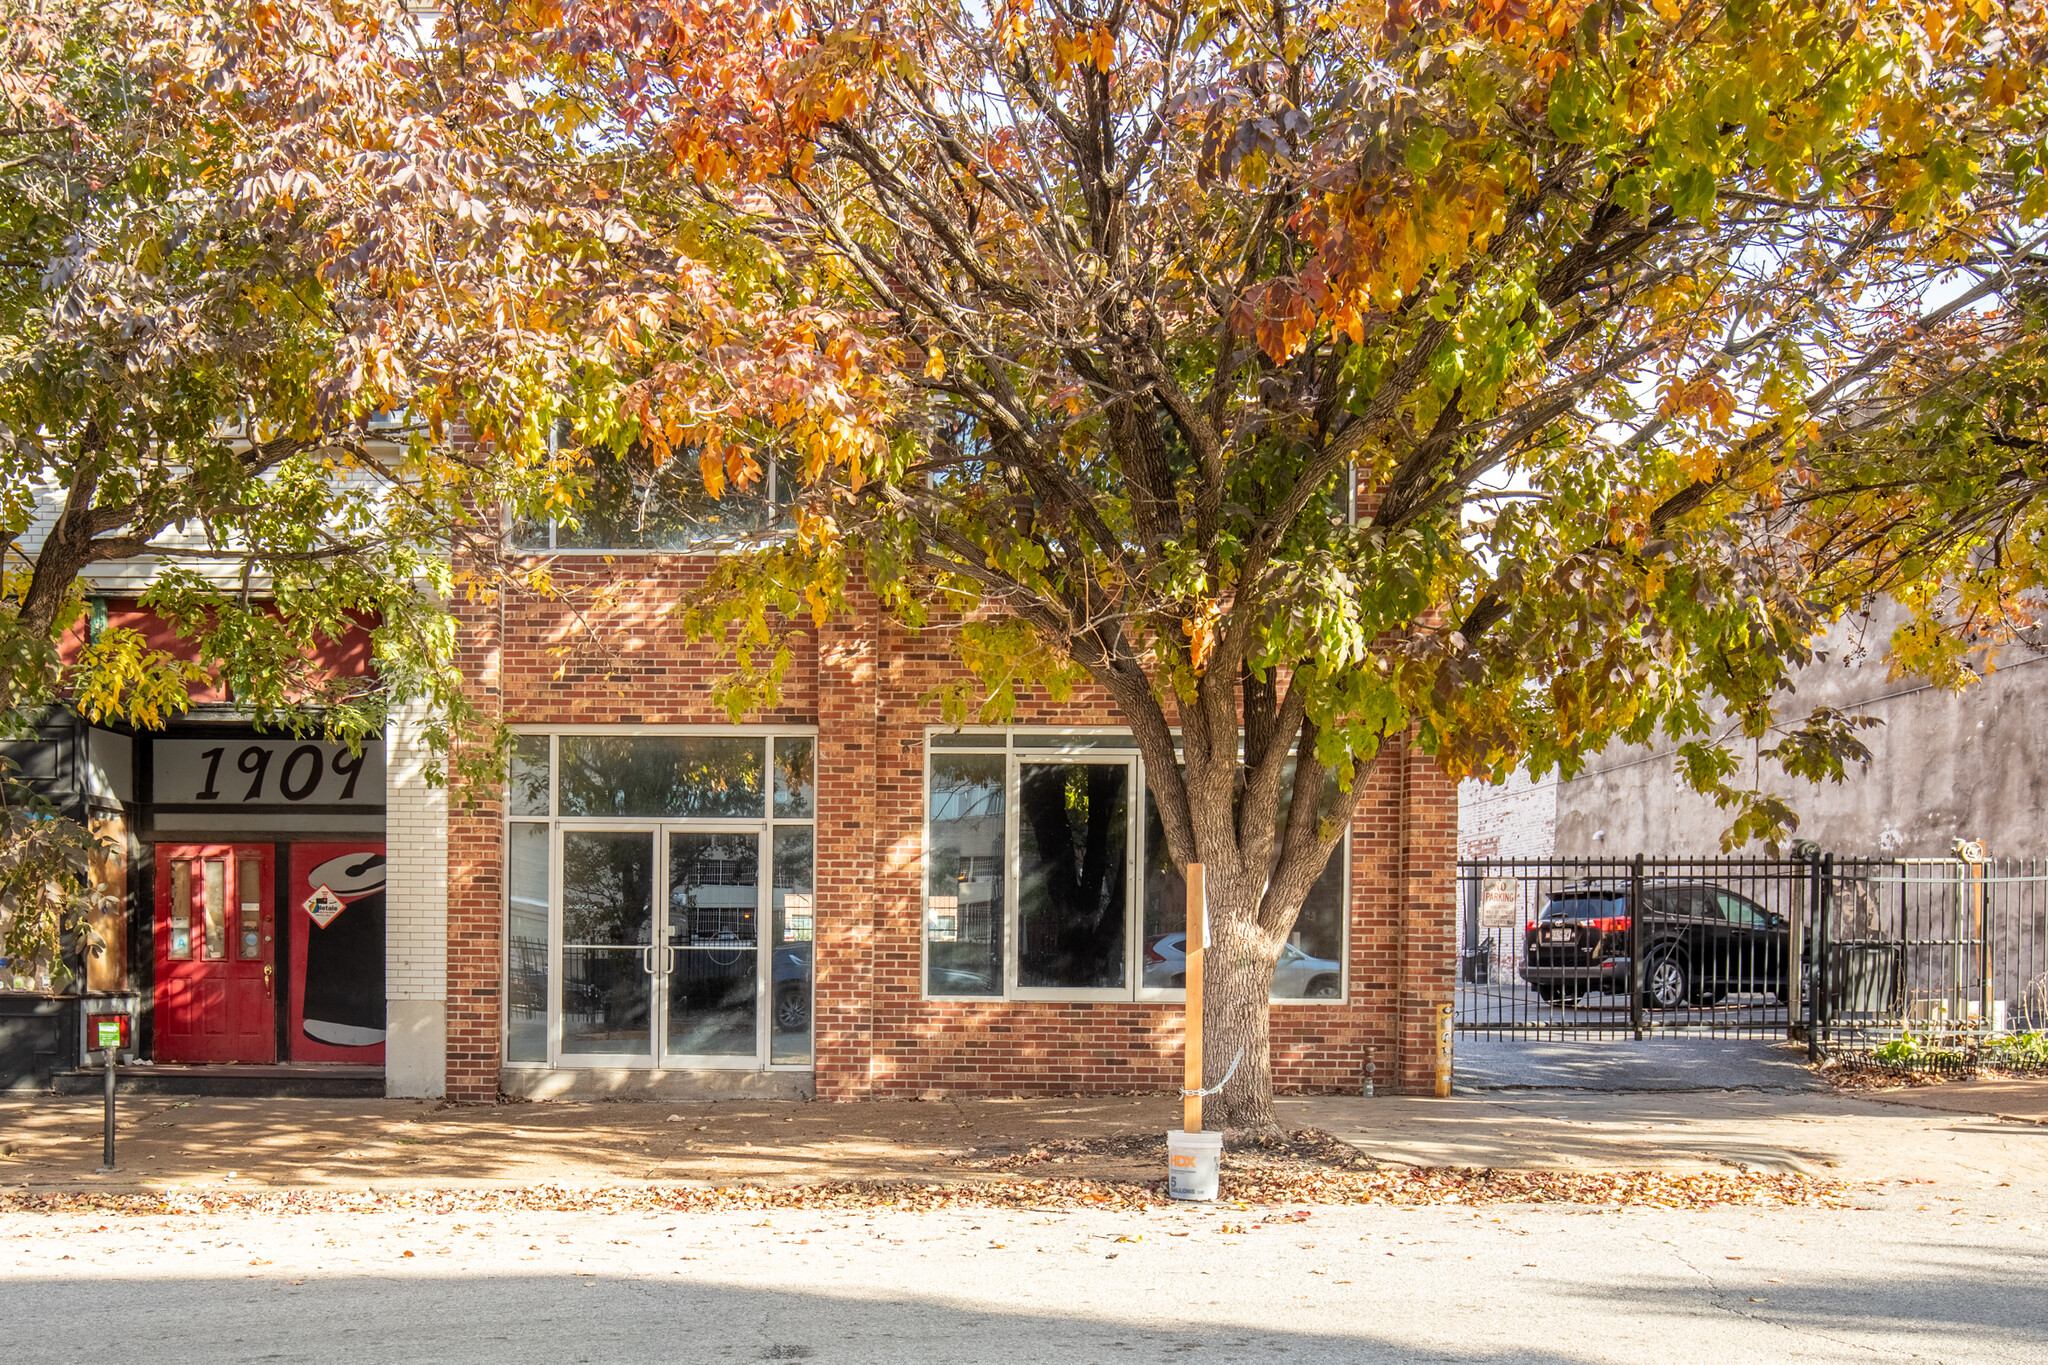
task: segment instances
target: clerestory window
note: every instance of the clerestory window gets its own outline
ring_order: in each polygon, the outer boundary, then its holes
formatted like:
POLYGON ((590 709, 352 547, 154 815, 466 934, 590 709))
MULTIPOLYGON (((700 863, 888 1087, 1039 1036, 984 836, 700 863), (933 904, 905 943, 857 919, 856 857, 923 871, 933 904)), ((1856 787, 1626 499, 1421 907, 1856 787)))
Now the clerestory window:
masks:
MULTIPOLYGON (((510 542, 515 550, 564 553, 665 552, 708 549, 781 526, 796 484, 790 470, 768 463, 759 479, 744 487, 729 485, 716 498, 708 492, 696 457, 682 452, 662 461, 644 444, 635 444, 620 452, 600 445, 585 445, 576 451, 583 463, 582 481, 572 514, 561 519, 516 522, 510 542)), ((561 447, 575 440, 565 424, 558 424, 550 440, 561 447)))

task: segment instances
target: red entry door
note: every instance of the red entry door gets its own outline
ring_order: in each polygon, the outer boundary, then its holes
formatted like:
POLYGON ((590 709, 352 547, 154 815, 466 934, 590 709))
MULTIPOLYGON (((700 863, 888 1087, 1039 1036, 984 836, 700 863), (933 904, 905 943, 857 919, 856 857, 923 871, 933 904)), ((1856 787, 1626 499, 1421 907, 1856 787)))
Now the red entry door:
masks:
POLYGON ((156 845, 156 879, 154 1052, 157 1061, 196 1063, 233 1062, 266 1063, 276 1061, 275 999, 274 852, 272 845, 156 845))

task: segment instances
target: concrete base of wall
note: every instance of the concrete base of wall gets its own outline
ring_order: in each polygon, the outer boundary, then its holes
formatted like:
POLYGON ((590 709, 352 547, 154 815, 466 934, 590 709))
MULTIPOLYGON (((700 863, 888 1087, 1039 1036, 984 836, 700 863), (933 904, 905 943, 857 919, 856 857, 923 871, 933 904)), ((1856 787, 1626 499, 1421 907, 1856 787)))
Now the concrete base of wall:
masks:
POLYGON ((504 1068, 500 1074, 499 1088, 504 1095, 525 1099, 603 1099, 666 1101, 708 1101, 726 1099, 810 1100, 815 1095, 814 1073, 801 1071, 695 1070, 657 1070, 622 1068, 558 1069, 504 1068))
POLYGON ((388 1000, 385 1073, 386 1095, 393 1098, 439 1098, 445 1094, 447 1015, 445 1002, 430 1000, 388 1000))

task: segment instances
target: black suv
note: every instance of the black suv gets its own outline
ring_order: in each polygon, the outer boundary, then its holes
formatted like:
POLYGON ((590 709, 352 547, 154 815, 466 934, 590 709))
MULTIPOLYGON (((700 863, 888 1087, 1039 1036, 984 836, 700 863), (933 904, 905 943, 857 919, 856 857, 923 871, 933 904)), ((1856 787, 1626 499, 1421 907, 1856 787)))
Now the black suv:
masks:
MULTIPOLYGON (((1653 1009, 1674 1009, 1690 1004, 1715 1004, 1735 992, 1773 992, 1781 1002, 1788 999, 1789 922, 1744 896, 1710 883, 1650 882, 1643 886, 1644 1005, 1653 1009)), ((1546 1002, 1572 1002, 1589 993, 1628 994, 1631 962, 1629 888, 1626 882, 1590 882, 1553 891, 1539 918, 1528 923, 1522 976, 1546 1002)))

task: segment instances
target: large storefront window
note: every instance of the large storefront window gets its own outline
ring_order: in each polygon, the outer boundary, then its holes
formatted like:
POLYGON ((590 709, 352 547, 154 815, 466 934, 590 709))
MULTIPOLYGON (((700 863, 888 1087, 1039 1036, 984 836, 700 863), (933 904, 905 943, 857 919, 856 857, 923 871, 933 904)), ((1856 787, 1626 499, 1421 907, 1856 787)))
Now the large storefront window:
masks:
MULTIPOLYGON (((1174 868, 1129 734, 1020 730, 933 734, 928 747, 925 925, 926 992, 936 998, 1100 999, 1173 998, 1185 988, 1185 878, 1174 868)), ((1275 969, 1274 999, 1338 999, 1343 995, 1349 840, 1347 835, 1308 894, 1275 969)))
POLYGON ((814 742, 810 735, 734 731, 636 733, 579 730, 518 735, 509 782, 506 1061, 517 1064, 652 1067, 810 1066, 812 1057, 814 742))

